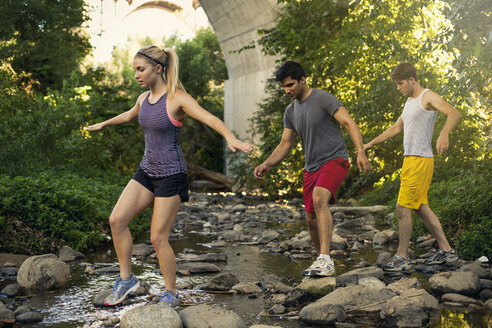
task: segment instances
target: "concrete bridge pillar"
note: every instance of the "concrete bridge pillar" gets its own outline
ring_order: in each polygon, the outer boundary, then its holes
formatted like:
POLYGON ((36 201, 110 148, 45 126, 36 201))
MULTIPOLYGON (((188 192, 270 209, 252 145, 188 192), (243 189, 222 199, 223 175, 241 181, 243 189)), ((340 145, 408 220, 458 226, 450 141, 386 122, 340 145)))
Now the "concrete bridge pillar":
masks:
POLYGON ((242 138, 251 140, 251 134, 247 132, 249 128, 249 119, 258 108, 258 103, 266 97, 264 89, 266 80, 274 75, 275 57, 264 55, 258 47, 246 50, 239 54, 230 52, 239 49, 258 39, 257 30, 273 27, 275 10, 278 6, 276 0, 199 0, 216 34, 224 55, 229 77, 224 86, 224 120, 227 126, 242 138))

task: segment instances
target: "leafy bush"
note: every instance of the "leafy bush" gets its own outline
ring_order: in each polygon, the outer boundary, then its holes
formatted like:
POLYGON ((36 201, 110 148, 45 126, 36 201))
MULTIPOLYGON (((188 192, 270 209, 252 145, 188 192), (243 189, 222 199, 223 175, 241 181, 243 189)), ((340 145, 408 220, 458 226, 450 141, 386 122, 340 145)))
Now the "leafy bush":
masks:
MULTIPOLYGON (((107 184, 100 180, 79 177, 73 173, 53 172, 44 172, 35 177, 10 177, 6 175, 0 175, 0 216, 21 221, 23 225, 41 233, 46 237, 51 238, 56 244, 65 243, 78 250, 85 250, 106 243, 109 230, 108 217, 124 186, 120 184, 107 184)), ((132 231, 137 233, 148 228, 148 212, 136 218, 132 224, 132 231)))

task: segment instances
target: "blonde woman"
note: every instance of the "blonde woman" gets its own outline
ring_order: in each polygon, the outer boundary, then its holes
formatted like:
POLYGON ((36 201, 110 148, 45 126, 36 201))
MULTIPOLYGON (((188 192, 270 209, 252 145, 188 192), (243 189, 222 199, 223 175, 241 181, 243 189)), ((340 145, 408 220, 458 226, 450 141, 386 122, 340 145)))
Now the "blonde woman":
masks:
POLYGON ((159 264, 165 283, 165 290, 158 295, 160 303, 175 307, 180 304, 176 290, 176 265, 174 252, 169 243, 169 235, 181 202, 188 201, 188 180, 185 160, 179 144, 179 135, 184 117, 188 115, 212 128, 225 138, 229 149, 234 152, 238 150, 252 152, 253 146, 237 139, 222 121, 201 107, 191 96, 187 94, 178 78, 178 56, 171 48, 161 49, 156 46, 146 46, 137 52, 133 61, 135 77, 142 88, 150 89, 139 96, 134 107, 129 110, 103 122, 88 126, 88 131, 96 131, 108 126, 126 123, 138 118, 139 125, 144 129, 145 151, 140 166, 121 194, 109 218, 113 241, 120 267, 120 275, 114 284, 113 291, 104 304, 114 306, 125 300, 128 294, 138 289, 140 283, 131 271, 132 239, 128 226, 135 216, 153 204, 153 213, 151 227, 151 242, 155 249, 159 260, 159 264))

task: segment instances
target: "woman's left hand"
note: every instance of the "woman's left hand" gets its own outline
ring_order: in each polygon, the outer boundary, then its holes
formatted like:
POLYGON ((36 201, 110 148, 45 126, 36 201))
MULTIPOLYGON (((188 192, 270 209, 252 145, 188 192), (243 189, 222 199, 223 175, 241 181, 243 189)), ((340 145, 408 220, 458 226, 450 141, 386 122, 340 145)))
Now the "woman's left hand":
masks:
POLYGON ((238 138, 235 138, 227 142, 228 144, 228 148, 233 152, 237 151, 235 150, 240 150, 244 152, 251 152, 253 149, 253 145, 250 144, 237 139, 238 138))

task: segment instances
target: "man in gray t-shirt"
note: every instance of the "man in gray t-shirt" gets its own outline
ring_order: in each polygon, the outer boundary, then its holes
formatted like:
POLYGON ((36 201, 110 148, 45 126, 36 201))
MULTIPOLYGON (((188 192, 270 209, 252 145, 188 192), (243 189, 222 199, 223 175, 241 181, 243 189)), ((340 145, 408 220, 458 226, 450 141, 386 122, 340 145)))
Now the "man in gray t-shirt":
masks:
POLYGON ((296 136, 299 135, 304 146, 306 159, 303 188, 303 193, 306 210, 306 217, 309 233, 319 256, 310 267, 302 272, 305 276, 331 276, 335 274, 334 262, 330 257, 330 249, 333 226, 333 221, 329 207, 335 200, 335 194, 346 176, 349 167, 347 151, 341 131, 340 125, 347 129, 357 151, 357 163, 359 171, 363 170, 364 174, 371 168, 364 151, 361 133, 356 123, 350 116, 347 110, 334 96, 327 92, 311 88, 306 85, 305 73, 301 65, 292 61, 288 61, 279 68, 276 74, 276 79, 293 101, 285 110, 284 119, 284 129, 281 141, 272 154, 262 164, 255 168, 255 178, 262 179, 272 166, 282 161, 288 153, 294 143, 296 136))

